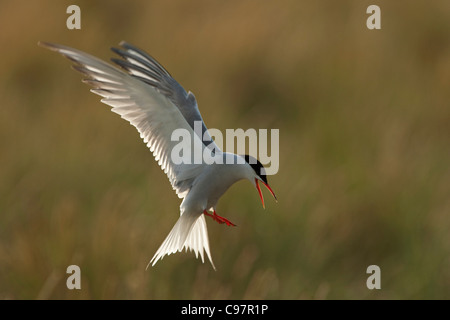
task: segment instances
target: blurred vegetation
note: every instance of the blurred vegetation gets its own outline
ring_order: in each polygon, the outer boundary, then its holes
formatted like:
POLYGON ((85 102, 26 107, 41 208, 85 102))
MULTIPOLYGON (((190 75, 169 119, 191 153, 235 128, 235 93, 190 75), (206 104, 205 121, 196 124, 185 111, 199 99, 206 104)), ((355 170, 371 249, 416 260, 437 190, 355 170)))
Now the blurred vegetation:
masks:
POLYGON ((446 0, 428 1, 140 1, 4 1, 0 2, 0 40, 3 45, 0 63, 0 150, 0 299, 343 299, 450 299, 450 2, 446 0), (276 205, 266 190, 266 211, 261 208, 256 190, 247 183, 236 183, 220 201, 217 212, 239 225, 231 229, 207 219, 216 272, 189 253, 170 255, 146 272, 145 267, 177 219, 180 202, 134 128, 107 109, 70 68, 67 59, 36 46, 39 40, 66 44, 108 60, 113 54, 108 49, 125 39, 154 55, 186 89, 195 92, 205 123, 212 128, 280 128, 280 171, 268 178, 280 201, 276 205), (76 2, 82 9, 82 29, 71 31, 66 28, 66 7, 76 2), (82 290, 67 290, 65 269, 73 263, 82 267, 82 290), (382 30, 373 31, 366 29, 366 7, 378 3, 382 13, 382 30), (373 263, 381 267, 381 290, 366 289, 366 268, 373 263))

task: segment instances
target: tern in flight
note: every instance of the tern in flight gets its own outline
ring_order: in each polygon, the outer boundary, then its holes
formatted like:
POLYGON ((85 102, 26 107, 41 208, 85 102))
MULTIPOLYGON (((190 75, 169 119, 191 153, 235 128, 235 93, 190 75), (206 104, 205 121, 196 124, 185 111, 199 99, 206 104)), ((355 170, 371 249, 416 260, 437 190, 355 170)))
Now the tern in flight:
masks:
POLYGON ((120 42, 120 48, 111 48, 120 57, 111 59, 120 69, 91 55, 76 49, 57 44, 39 42, 40 46, 58 52, 73 62, 73 68, 84 75, 83 82, 93 87, 92 92, 102 97, 101 102, 111 106, 113 111, 136 127, 141 137, 147 145, 161 168, 166 174, 172 186, 179 198, 183 199, 180 206, 180 217, 149 263, 153 265, 165 256, 187 249, 194 251, 197 258, 199 254, 204 263, 204 251, 215 269, 211 256, 205 216, 209 216, 219 223, 234 226, 230 221, 216 214, 215 208, 219 199, 231 185, 240 180, 248 179, 257 189, 263 205, 264 201, 258 182, 264 184, 276 200, 275 194, 268 184, 264 168, 260 162, 248 155, 243 156, 221 151, 211 138, 200 114, 195 97, 191 92, 187 92, 155 59, 140 49, 125 42, 120 42), (189 144, 193 154, 202 154, 202 161, 186 161, 181 163, 172 159, 171 152, 178 141, 171 138, 175 129, 183 129, 190 133, 193 143, 189 144), (195 122, 200 122, 202 129, 201 135, 193 130, 195 122))

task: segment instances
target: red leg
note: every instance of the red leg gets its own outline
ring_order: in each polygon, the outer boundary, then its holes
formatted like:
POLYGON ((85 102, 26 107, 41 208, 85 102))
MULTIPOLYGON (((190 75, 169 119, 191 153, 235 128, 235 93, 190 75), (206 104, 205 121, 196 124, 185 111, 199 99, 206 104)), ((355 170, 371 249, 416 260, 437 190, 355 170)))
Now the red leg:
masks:
POLYGON ((215 211, 214 212, 213 214, 208 213, 205 209, 203 213, 205 213, 204 214, 211 217, 211 218, 220 224, 226 223, 228 227, 229 226, 236 226, 236 225, 229 221, 229 220, 218 215, 217 215, 215 211))

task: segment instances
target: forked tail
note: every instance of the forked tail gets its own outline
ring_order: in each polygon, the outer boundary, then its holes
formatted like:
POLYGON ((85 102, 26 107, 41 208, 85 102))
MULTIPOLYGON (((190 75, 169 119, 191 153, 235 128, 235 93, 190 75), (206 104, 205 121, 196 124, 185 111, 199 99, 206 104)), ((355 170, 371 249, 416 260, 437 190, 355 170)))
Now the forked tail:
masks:
POLYGON ((204 251, 205 251, 214 269, 216 269, 212 260, 210 250, 206 222, 203 214, 197 217, 193 217, 188 214, 182 214, 172 229, 147 266, 147 269, 150 264, 153 266, 166 255, 169 255, 173 253, 180 252, 185 248, 195 252, 196 258, 200 255, 203 263, 204 261, 204 251))

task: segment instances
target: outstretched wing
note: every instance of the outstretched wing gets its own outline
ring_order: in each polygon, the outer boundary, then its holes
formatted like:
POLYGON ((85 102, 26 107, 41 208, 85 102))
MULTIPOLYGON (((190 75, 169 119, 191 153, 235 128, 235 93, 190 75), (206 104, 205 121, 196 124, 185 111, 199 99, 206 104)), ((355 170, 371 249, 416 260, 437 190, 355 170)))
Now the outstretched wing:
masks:
POLYGON ((204 164, 185 163, 177 164, 171 159, 171 152, 174 146, 181 142, 171 140, 173 131, 177 129, 186 129, 192 138, 190 147, 193 154, 202 154, 205 146, 194 132, 187 119, 202 119, 195 104, 196 113, 189 105, 192 101, 192 96, 185 91, 156 61, 141 51, 127 44, 123 43, 125 50, 115 49, 115 51, 126 57, 126 60, 113 60, 125 69, 128 73, 113 66, 93 56, 78 50, 63 45, 39 42, 39 45, 51 50, 58 52, 73 62, 73 68, 82 73, 86 78, 82 80, 93 87, 91 91, 103 97, 100 101, 112 107, 112 111, 116 113, 136 127, 141 137, 150 149, 161 168, 167 175, 175 191, 180 198, 184 198, 189 190, 194 179, 202 171, 204 164), (189 117, 184 117, 183 112, 189 117))

